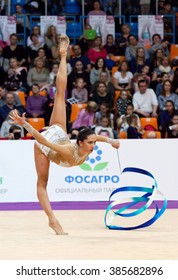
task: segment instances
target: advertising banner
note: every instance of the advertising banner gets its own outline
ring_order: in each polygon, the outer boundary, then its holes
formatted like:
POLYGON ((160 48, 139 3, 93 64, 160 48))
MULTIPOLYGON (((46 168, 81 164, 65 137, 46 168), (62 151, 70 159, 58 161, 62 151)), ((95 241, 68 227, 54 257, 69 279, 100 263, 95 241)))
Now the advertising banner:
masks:
POLYGON ((51 25, 55 26, 57 29, 57 33, 62 34, 66 34, 66 20, 65 16, 40 16, 40 21, 41 35, 44 36, 47 31, 48 27, 51 25))
POLYGON ((5 42, 9 42, 9 38, 10 34, 15 33, 16 33, 16 17, 14 16, 0 16, 0 40, 4 41, 5 42))
MULTIPOLYGON (((83 165, 70 168, 61 167, 51 162, 48 186, 48 192, 51 201, 108 201, 110 195, 114 189, 127 184, 141 186, 150 186, 151 180, 142 175, 127 174, 127 176, 120 174, 125 167, 135 167, 147 170, 154 176, 158 184, 158 188, 168 200, 178 200, 178 184, 177 175, 178 157, 177 140, 172 139, 168 140, 158 139, 148 139, 146 140, 120 140, 122 146, 118 151, 108 144, 104 143, 97 143, 95 149, 83 165)), ((33 149, 34 141, 13 140, 15 141, 1 141, 0 150, 0 202, 38 202, 36 194, 36 182, 37 178, 35 168, 33 156, 33 149)))
POLYGON ((138 33, 139 41, 145 44, 145 45, 153 43, 152 42, 152 36, 155 34, 159 34, 163 40, 164 31, 163 18, 163 16, 157 15, 158 16, 152 15, 144 15, 142 16, 138 16, 138 33))
POLYGON ((113 16, 95 15, 90 15, 89 18, 89 23, 92 27, 92 29, 96 30, 97 35, 102 37, 102 44, 104 45, 106 42, 106 38, 108 34, 112 34, 115 39, 115 23, 114 18, 113 16))

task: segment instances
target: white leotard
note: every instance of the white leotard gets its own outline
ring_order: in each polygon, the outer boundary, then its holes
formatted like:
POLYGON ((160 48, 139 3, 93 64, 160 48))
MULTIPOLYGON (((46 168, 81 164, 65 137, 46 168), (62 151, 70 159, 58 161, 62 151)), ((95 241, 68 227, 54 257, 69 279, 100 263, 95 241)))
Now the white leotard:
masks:
MULTIPOLYGON (((68 136, 66 133, 60 126, 56 125, 53 125, 50 127, 45 131, 41 133, 47 140, 53 143, 57 143, 55 144, 66 142, 70 143, 70 141, 68 136)), ((74 144, 74 156, 73 154, 74 161, 76 165, 80 164, 80 162, 84 160, 88 156, 87 154, 81 157, 78 154, 78 146, 76 142, 74 144)), ((36 141, 37 144, 40 149, 45 156, 48 157, 48 155, 51 149, 50 148, 43 145, 36 141)), ((65 167, 71 167, 71 164, 67 161, 60 161, 59 165, 65 167)))

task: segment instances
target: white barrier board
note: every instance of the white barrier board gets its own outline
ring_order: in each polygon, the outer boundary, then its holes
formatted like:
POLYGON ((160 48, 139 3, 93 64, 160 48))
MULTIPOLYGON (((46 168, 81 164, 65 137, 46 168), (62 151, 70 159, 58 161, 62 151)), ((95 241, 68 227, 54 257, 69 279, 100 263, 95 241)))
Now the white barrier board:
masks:
MULTIPOLYGON (((83 170, 80 166, 69 168, 61 167, 51 162, 48 186, 48 192, 51 201, 108 201, 109 196, 113 190, 117 188, 122 184, 126 182, 130 184, 135 184, 143 186, 150 186, 150 182, 146 176, 139 176, 136 180, 134 174, 130 174, 121 177, 118 154, 122 170, 126 167, 136 167, 148 170, 156 178, 159 189, 168 200, 178 200, 178 181, 177 177, 178 157, 178 147, 176 139, 164 139, 148 140, 121 140, 121 148, 117 151, 108 144, 102 143, 97 143, 96 148, 85 163, 83 170)), ((38 202, 36 194, 36 174, 33 155, 33 149, 34 141, 15 141, 0 141, 0 202, 38 202)))

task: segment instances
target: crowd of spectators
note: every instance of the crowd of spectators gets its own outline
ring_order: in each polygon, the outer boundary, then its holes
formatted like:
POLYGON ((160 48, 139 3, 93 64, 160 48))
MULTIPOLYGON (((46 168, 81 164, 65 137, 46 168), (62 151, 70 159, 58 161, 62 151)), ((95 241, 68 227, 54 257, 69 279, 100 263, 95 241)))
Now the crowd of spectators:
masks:
MULTIPOLYGON (((170 58, 170 44, 166 38, 161 38, 160 34, 153 34, 152 43, 149 47, 139 42, 136 36, 132 34, 129 24, 122 24, 119 38, 114 38, 112 34, 107 34, 106 43, 102 43, 102 36, 96 34, 92 40, 86 37, 85 32, 68 50, 67 72, 68 80, 66 91, 66 106, 69 136, 74 137, 82 126, 91 126, 98 134, 107 135, 113 138, 120 138, 120 132, 127 132, 127 138, 142 138, 146 130, 156 130, 151 125, 146 128, 141 125, 140 118, 156 118, 162 138, 178 138, 178 68, 170 58), (77 119, 71 123, 70 119, 72 107, 71 100, 75 103, 87 105, 79 113, 77 119), (114 60, 115 55, 122 57, 119 61, 114 60)), ((40 36, 40 26, 33 26, 31 33, 27 17, 27 40, 26 47, 18 44, 17 34, 11 33, 8 44, 0 43, 0 138, 19 139, 24 137, 25 133, 21 127, 14 127, 14 138, 9 119, 9 114, 13 109, 17 109, 21 115, 25 111, 27 117, 44 118, 46 127, 48 126, 55 96, 55 81, 60 61, 58 54, 59 35, 55 25, 49 26, 44 36, 40 36), (25 100, 25 106, 19 98, 19 92, 24 92, 25 100)), ((90 1, 85 1, 86 10, 88 14, 116 14, 118 1, 93 1, 92 6, 90 1)), ((152 0, 129 1, 123 1, 124 14, 149 14, 153 12, 152 0)), ((159 1, 159 14, 171 14, 177 12, 178 6, 176 1, 159 1)), ((64 3, 60 6, 54 6, 58 2, 54 0, 50 3, 51 14, 64 12, 64 3)), ((22 5, 16 4, 16 14, 22 14, 22 5)), ((86 22, 86 30, 92 30, 91 26, 86 22)), ((17 25, 19 30, 23 24, 19 21, 17 25)))

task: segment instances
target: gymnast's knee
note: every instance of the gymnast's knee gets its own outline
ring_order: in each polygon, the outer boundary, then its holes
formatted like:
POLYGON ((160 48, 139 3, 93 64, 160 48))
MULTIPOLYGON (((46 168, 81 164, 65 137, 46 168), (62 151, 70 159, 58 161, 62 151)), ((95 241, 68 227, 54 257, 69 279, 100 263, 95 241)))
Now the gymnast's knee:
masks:
POLYGON ((38 191, 40 189, 46 189, 47 187, 48 179, 49 178, 45 176, 44 178, 38 178, 37 183, 37 187, 38 191))

